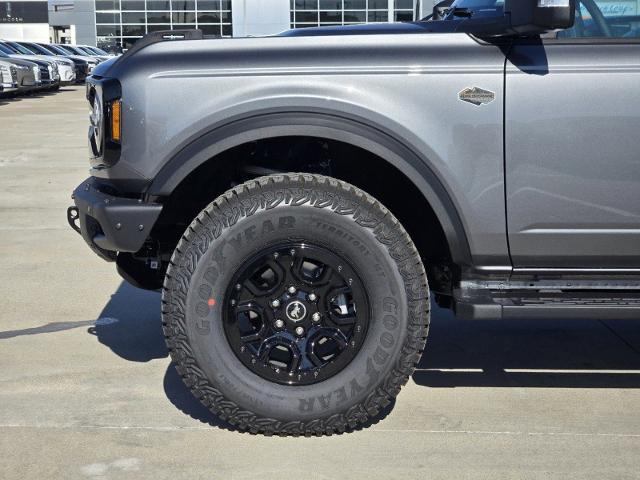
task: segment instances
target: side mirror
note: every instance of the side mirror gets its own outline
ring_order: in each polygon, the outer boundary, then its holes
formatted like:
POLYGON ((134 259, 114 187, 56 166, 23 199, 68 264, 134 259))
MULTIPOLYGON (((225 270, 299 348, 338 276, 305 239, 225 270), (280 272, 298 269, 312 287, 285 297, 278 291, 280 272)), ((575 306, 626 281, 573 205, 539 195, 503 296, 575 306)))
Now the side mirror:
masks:
POLYGON ((518 34, 539 34, 558 29, 565 29, 573 26, 575 19, 576 0, 505 0, 504 10, 510 24, 512 31, 518 34))
POLYGON ((441 20, 443 19, 453 3, 453 0, 445 0, 439 2, 434 5, 433 9, 432 20, 441 20))

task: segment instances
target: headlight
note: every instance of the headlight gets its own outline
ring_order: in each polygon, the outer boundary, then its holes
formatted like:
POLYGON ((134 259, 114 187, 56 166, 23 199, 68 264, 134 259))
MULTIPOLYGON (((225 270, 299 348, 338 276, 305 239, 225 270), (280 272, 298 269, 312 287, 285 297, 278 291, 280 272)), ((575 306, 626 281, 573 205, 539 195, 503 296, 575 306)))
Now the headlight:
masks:
POLYGON ((35 79, 37 82, 41 81, 41 75, 40 70, 38 65, 32 67, 33 72, 35 79))
POLYGON ((12 71, 13 67, 11 67, 4 65, 0 65, 0 79, 2 83, 12 83, 12 76, 13 78, 12 71))
POLYGON ((91 107, 91 111, 89 119, 90 121, 90 129, 89 134, 92 153, 95 159, 102 154, 102 150, 104 131, 104 120, 102 99, 99 92, 95 90, 93 101, 91 107))

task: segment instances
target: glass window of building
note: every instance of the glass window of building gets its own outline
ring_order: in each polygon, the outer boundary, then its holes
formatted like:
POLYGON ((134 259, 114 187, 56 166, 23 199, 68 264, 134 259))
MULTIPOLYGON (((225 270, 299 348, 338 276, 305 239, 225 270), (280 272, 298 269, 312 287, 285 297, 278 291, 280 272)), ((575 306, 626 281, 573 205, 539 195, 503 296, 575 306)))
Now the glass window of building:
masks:
POLYGON ((413 21, 413 0, 290 0, 291 28, 300 28, 318 26, 345 25, 361 23, 392 22, 413 21))
POLYGON ((147 33, 163 30, 200 28, 206 35, 225 36, 232 36, 232 0, 95 0, 97 45, 102 48, 130 48, 136 41, 147 33))

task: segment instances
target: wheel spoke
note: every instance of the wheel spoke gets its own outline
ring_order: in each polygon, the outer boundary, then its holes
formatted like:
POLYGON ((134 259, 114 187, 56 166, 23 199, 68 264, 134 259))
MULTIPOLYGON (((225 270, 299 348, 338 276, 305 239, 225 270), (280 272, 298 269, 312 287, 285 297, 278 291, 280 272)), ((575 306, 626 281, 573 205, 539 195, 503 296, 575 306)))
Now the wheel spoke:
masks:
POLYGON ((244 285, 254 297, 263 297, 268 295, 280 287, 285 280, 285 269, 277 262, 273 260, 267 260, 245 281, 244 285))
MULTIPOLYGON (((299 366, 301 357, 299 349, 295 343, 285 337, 275 335, 265 340, 260 346, 258 350, 258 355, 263 364, 275 364, 276 368, 281 368, 289 372, 295 372, 299 366), (272 355, 274 351, 280 347, 287 350, 287 355, 275 360, 272 355)), ((284 350, 280 350, 280 352, 284 352, 284 350)))
POLYGON ((356 272, 336 253, 326 248, 304 243, 291 243, 267 249, 246 262, 246 266, 240 268, 226 297, 225 319, 223 324, 233 350, 245 366, 261 377, 283 384, 310 384, 319 382, 334 375, 348 364, 358 352, 368 328, 369 308, 367 296, 356 272))
POLYGON ((332 328, 322 328, 315 333, 308 343, 306 353, 310 361, 317 367, 321 367, 331 360, 334 356, 338 354, 348 346, 348 341, 343 332, 338 329, 332 328), (322 357, 332 357, 326 359, 322 357), (337 349, 340 351, 335 351, 337 349))

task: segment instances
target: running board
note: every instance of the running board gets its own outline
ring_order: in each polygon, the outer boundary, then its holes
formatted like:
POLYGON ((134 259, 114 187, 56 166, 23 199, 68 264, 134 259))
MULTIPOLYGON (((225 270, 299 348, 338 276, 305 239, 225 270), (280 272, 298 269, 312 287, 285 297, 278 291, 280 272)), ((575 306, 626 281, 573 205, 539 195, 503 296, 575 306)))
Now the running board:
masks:
POLYGON ((535 291, 457 290, 454 299, 454 310, 457 316, 464 319, 634 319, 640 320, 640 292, 622 291, 593 292, 557 291, 535 291))

